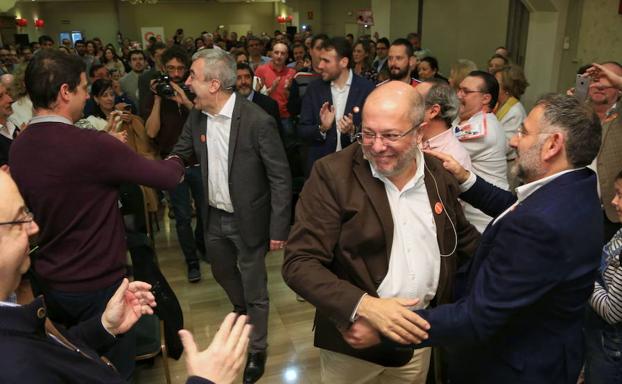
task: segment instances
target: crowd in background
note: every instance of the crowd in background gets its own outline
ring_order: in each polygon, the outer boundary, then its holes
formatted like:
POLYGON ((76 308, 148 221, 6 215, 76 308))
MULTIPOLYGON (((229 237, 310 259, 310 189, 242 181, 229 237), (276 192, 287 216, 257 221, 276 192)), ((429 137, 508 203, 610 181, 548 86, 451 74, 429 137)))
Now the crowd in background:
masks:
MULTIPOLYGON (((186 36, 182 28, 164 42, 151 38, 144 47, 128 38, 120 38, 116 44, 103 42, 99 39, 56 42, 46 35, 27 46, 8 45, 0 49, 0 165, 9 170, 9 151, 11 144, 28 125, 33 116, 33 105, 26 90, 25 77, 27 64, 42 50, 55 49, 80 58, 85 65, 90 98, 75 125, 81 128, 108 132, 146 160, 164 159, 176 154, 175 148, 189 115, 196 106, 194 89, 184 84, 192 84, 191 61, 209 50, 229 52, 237 64, 237 80, 230 90, 260 106, 274 120, 291 175, 292 199, 281 206, 289 210, 312 172, 314 163, 324 157, 365 139, 361 126, 361 111, 367 97, 378 87, 393 81, 404 82, 415 89, 423 101, 426 115, 420 144, 421 149, 448 152, 464 167, 501 189, 512 191, 521 184, 521 175, 512 172, 519 155, 512 139, 526 134, 524 122, 528 115, 520 100, 529 84, 521 67, 511 61, 506 47, 493 49, 486 68, 480 68, 466 57, 448 65, 450 72, 443 74, 432 50, 422 47, 419 35, 413 33, 393 41, 377 35, 331 37, 310 32, 238 35, 224 31, 203 32, 196 38, 186 36), (334 105, 327 105, 325 95, 330 95, 334 105)), ((590 166, 597 173, 605 233, 601 266, 587 310, 585 330, 587 350, 585 370, 587 383, 610 382, 622 374, 619 359, 622 348, 622 284, 620 219, 622 215, 622 127, 620 109, 622 66, 615 61, 593 66, 589 64, 578 71, 591 81, 582 100, 594 109, 603 128, 601 149, 590 166)), ((142 186, 148 211, 156 216, 165 203, 175 223, 180 248, 186 262, 188 280, 195 283, 201 279, 200 261, 214 262, 206 247, 202 213, 209 208, 205 206, 200 160, 197 155, 185 159, 184 181, 167 192, 142 186)), ((461 201, 467 219, 482 234, 493 222, 495 217, 461 201)), ((265 364, 265 344, 251 344, 251 351, 259 354, 260 378, 265 364)), ((244 306, 244 298, 237 304, 224 278, 215 275, 235 305, 244 306)), ((270 250, 283 248, 285 239, 270 239, 270 250)))

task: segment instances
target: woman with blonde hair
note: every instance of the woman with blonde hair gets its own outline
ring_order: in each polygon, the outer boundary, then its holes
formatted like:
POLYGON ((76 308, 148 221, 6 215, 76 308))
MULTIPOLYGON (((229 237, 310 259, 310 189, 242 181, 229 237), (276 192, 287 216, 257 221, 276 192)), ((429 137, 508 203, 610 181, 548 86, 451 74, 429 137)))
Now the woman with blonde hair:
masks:
MULTIPOLYGON (((516 156, 516 152, 509 144, 510 139, 517 133, 520 126, 527 115, 524 106, 520 103, 520 99, 529 84, 526 79, 523 70, 519 65, 511 64, 498 69, 493 73, 499 85, 499 90, 498 103, 495 109, 495 113, 505 133, 506 139, 506 158, 508 162, 508 169, 511 169, 516 156)), ((511 188, 518 186, 518 181, 515 176, 508 173, 508 180, 511 188)))
POLYGON ((478 69, 476 65, 473 61, 466 59, 459 59, 451 66, 449 79, 448 80, 449 84, 457 91, 461 82, 469 73, 478 69))

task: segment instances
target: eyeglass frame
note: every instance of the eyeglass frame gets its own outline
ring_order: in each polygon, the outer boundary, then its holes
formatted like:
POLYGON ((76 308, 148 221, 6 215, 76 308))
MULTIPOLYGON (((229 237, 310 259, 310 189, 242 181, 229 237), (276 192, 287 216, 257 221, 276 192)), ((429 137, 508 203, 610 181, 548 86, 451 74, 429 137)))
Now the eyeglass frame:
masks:
POLYGON ((4 222, 0 222, 0 226, 5 225, 13 225, 31 223, 34 221, 34 214, 28 210, 26 209, 24 210, 25 218, 24 218, 17 220, 4 222))
POLYGON ((480 90, 471 90, 461 87, 459 87, 456 92, 456 94, 461 93, 465 93, 463 94, 468 95, 474 93, 480 93, 485 94, 490 92, 488 92, 480 90))
POLYGON ((401 134, 390 134, 394 138, 389 138, 384 136, 389 134, 375 133, 374 131, 373 137, 370 143, 368 144, 363 143, 364 137, 365 132, 362 130, 354 135, 354 139, 361 145, 369 146, 374 144, 377 138, 380 138, 381 142, 386 145, 387 142, 392 143, 398 142, 398 141, 412 132, 421 125, 416 125, 411 128, 405 132, 401 134))
POLYGON ((517 136, 521 139, 525 137, 525 136, 534 135, 551 135, 555 133, 556 132, 546 132, 530 133, 526 131, 524 124, 521 123, 518 128, 516 132, 517 136))

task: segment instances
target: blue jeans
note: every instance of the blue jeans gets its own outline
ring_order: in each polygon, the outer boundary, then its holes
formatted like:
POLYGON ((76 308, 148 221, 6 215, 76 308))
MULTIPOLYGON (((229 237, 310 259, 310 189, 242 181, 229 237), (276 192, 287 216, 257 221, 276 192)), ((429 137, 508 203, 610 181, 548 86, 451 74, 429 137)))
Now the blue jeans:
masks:
POLYGON ((622 324, 611 325, 605 322, 588 304, 584 328, 586 349, 585 376, 585 384, 599 384, 622 383, 622 324))
POLYGON ((176 186, 177 187, 169 192, 172 206, 175 217, 175 223, 178 240, 187 264, 198 264, 197 250, 203 254, 205 250, 203 223, 204 201, 202 178, 200 166, 186 167, 184 181, 176 186), (195 202, 196 214, 196 226, 193 231, 192 224, 192 198, 195 202))

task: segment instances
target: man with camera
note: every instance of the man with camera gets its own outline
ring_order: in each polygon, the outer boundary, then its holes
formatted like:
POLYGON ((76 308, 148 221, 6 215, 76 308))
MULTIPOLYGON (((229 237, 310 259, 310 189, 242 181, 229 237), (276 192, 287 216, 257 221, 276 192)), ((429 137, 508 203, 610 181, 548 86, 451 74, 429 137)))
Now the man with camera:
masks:
MULTIPOLYGON (((164 71, 151 80, 151 92, 145 94, 146 111, 151 111, 148 115, 145 126, 149 137, 154 139, 162 158, 166 158, 177 141, 189 112, 194 106, 189 93, 183 84, 187 76, 190 60, 184 49, 178 46, 174 46, 162 52, 161 61, 164 71)), ((188 280, 193 283, 200 280, 201 276, 197 251, 204 253, 205 249, 202 230, 203 190, 199 165, 196 159, 192 159, 185 171, 184 181, 173 190, 169 191, 172 208, 175 216, 176 229, 179 243, 182 249, 188 269, 188 280), (194 232, 192 226, 192 205, 190 193, 195 202, 197 222, 194 232)))

